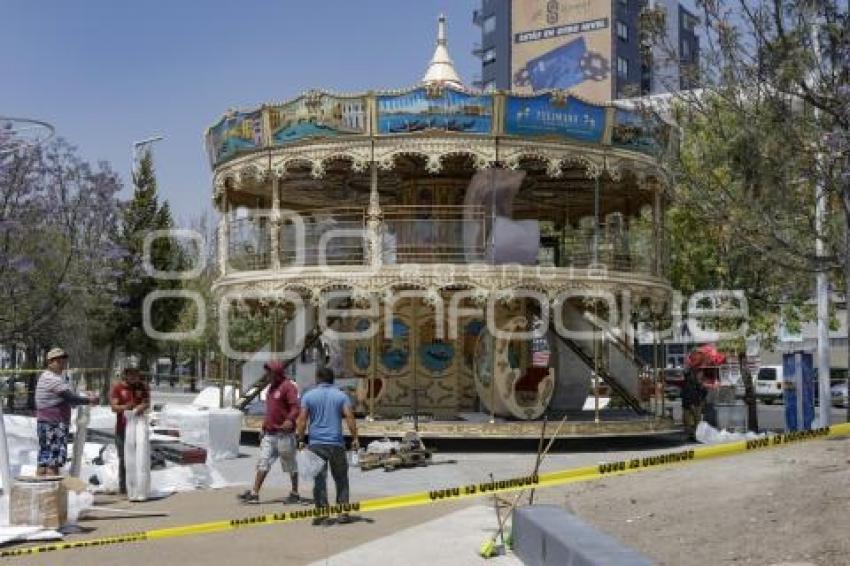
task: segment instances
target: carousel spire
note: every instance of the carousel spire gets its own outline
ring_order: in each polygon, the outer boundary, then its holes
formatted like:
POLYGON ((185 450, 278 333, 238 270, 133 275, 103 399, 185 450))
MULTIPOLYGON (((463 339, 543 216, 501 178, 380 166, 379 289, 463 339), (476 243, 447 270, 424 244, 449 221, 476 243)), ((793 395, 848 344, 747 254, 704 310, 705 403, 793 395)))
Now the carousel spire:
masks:
POLYGON ((438 33, 435 51, 422 82, 425 84, 447 84, 458 87, 462 86, 462 82, 454 67, 453 62, 449 54, 447 46, 447 36, 446 17, 441 13, 438 22, 438 33))

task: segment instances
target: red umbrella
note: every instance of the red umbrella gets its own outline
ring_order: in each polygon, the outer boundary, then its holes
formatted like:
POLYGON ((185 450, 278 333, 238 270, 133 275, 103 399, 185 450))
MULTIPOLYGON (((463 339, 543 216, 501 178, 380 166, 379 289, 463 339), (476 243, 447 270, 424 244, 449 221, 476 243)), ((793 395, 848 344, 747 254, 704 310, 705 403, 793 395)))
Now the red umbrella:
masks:
POLYGON ((717 350, 713 344, 706 344, 692 351, 688 356, 686 365, 691 368, 700 368, 718 366, 726 362, 726 356, 717 350))

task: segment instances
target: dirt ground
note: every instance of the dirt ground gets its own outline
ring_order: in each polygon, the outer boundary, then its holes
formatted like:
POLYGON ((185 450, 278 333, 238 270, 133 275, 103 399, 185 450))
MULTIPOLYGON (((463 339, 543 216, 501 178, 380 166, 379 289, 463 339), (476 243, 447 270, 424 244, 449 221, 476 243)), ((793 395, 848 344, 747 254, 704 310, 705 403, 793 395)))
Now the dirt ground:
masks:
MULTIPOLYGON (((850 439, 835 439, 802 443, 770 450, 692 463, 666 469, 654 469, 630 475, 536 491, 536 502, 561 504, 590 523, 664 565, 783 564, 850 565, 850 439)), ((101 548, 75 550, 4 560, 10 564, 129 565, 173 564, 206 566, 222 562, 307 564, 445 515, 469 505, 487 503, 483 498, 374 513, 352 524, 320 528, 301 522, 101 548)), ((278 486, 265 492, 266 503, 259 506, 239 506, 233 498, 241 488, 184 493, 162 500, 133 505, 134 510, 168 511, 168 518, 121 518, 86 519, 80 524, 91 531, 66 537, 71 541, 162 527, 281 511, 282 504, 270 500, 285 494, 278 486)), ((401 489, 415 492, 414 484, 427 480, 421 471, 411 470, 409 476, 376 475, 374 488, 383 482, 384 488, 357 492, 361 498, 373 497, 401 489)), ((428 551, 448 534, 435 530, 432 541, 425 537, 410 552, 409 564, 431 564, 428 551)), ((620 459, 623 454, 573 454, 569 457, 572 466, 620 459)), ((516 469, 527 468, 527 455, 517 459, 516 469)), ((467 455, 471 463, 485 455, 467 455)), ((126 508, 127 502, 115 501, 112 505, 126 508)), ((99 498, 99 504, 109 504, 110 497, 99 498)), ((374 563, 384 565, 378 555, 374 563)))
POLYGON ((665 565, 751 564, 758 565, 789 564, 850 565, 850 438, 814 442, 636 474, 540 491, 536 501, 561 504, 583 519, 665 565))

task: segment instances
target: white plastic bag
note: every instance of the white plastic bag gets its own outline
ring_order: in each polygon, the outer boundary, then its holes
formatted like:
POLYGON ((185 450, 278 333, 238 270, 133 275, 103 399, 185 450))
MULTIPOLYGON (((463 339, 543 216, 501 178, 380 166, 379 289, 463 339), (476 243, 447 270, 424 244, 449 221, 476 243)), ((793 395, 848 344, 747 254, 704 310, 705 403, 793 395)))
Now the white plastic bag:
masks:
POLYGON ((307 478, 311 479, 318 475, 326 465, 326 461, 308 448, 299 450, 296 457, 299 475, 303 478, 307 478))
POLYGON ((356 450, 352 450, 347 452, 347 462, 350 467, 355 467, 359 466, 359 452, 356 450))

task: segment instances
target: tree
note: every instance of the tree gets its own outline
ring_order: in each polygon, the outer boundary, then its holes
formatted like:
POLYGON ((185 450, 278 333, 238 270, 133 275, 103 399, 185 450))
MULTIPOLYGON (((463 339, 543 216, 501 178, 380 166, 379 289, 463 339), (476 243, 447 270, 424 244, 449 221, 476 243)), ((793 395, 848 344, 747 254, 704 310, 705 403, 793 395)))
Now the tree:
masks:
MULTIPOLYGON (((174 226, 168 203, 159 203, 152 154, 148 151, 143 155, 133 176, 135 191, 132 199, 123 206, 115 234, 120 251, 114 255, 114 273, 111 304, 98 306, 91 314, 101 322, 102 328, 98 338, 110 350, 110 366, 115 353, 120 350, 125 354, 139 357, 144 368, 158 354, 167 350, 165 345, 147 334, 144 327, 144 303, 146 297, 157 290, 175 290, 180 288, 180 281, 155 277, 145 269, 144 246, 145 239, 152 231, 171 230, 174 226)), ((159 271, 178 271, 183 269, 185 259, 179 246, 171 235, 152 239, 149 261, 150 266, 159 271)), ((177 324, 182 303, 181 299, 165 298, 152 302, 149 321, 152 328, 160 332, 171 332, 177 324)))
MULTIPOLYGON (((701 13, 702 60, 697 68, 684 70, 699 89, 675 94, 672 115, 682 129, 681 153, 668 163, 677 181, 671 195, 674 205, 671 213, 674 244, 673 280, 677 285, 707 288, 745 288, 748 292, 754 328, 770 339, 778 317, 792 322, 806 316, 805 301, 812 296, 812 273, 827 272, 836 286, 842 282, 850 298, 850 149, 847 136, 850 114, 850 8, 829 0, 755 2, 751 0, 698 0, 701 13), (828 216, 822 235, 827 250, 822 257, 815 253, 815 184, 820 184, 826 192, 828 216)), ((648 33, 663 45, 662 25, 648 33)), ((663 23, 663 18, 646 17, 645 22, 663 23)))
POLYGON ((85 315, 85 305, 99 300, 109 273, 103 259, 112 253, 115 245, 109 236, 118 211, 116 197, 121 185, 117 176, 104 162, 94 167, 78 158, 74 147, 60 138, 38 147, 15 144, 11 130, 0 124, 0 306, 0 343, 13 346, 24 345, 28 351, 28 363, 32 366, 38 353, 56 344, 61 344, 74 355, 76 365, 93 365, 102 363, 98 351, 87 338, 93 333, 92 323, 85 315))

